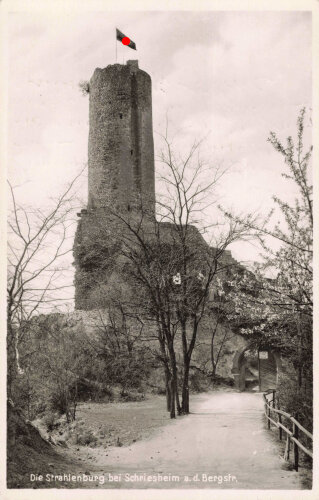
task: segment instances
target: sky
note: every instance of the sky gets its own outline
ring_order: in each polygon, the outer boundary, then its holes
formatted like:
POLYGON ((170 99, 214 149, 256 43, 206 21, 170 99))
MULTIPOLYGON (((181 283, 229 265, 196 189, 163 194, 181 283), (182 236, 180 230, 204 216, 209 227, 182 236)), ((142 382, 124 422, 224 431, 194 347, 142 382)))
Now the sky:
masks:
MULTIPOLYGON (((79 82, 90 79, 96 67, 105 67, 116 62, 115 27, 119 28, 137 44, 136 52, 118 43, 117 62, 124 63, 129 59, 138 59, 140 68, 149 73, 152 79, 153 121, 155 152, 159 150, 159 134, 163 133, 167 115, 171 132, 179 130, 180 145, 187 149, 193 140, 205 137, 202 154, 213 164, 220 164, 230 170, 220 183, 218 195, 220 204, 239 213, 254 211, 265 213, 273 206, 272 195, 291 201, 295 195, 291 185, 282 176, 283 160, 267 141, 270 131, 275 131, 281 139, 295 134, 297 117, 302 106, 311 109, 311 12, 269 11, 161 11, 56 13, 10 13, 8 23, 9 64, 8 69, 8 137, 9 179, 17 187, 17 196, 22 203, 44 206, 49 197, 59 193, 67 182, 71 180, 87 161, 88 121, 89 101, 79 90, 79 82)), ((231 248, 234 257, 241 261, 258 260, 258 249, 250 244, 238 243, 231 248)), ((85 204, 87 179, 83 179, 80 191, 85 204)), ((311 128, 308 114, 306 125, 306 135, 310 141, 311 128)))

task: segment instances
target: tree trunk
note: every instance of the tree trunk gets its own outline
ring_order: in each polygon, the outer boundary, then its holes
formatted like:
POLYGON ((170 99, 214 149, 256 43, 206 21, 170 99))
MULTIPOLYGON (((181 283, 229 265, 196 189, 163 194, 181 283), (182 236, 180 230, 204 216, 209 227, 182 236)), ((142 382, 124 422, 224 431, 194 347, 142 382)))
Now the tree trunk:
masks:
POLYGON ((211 343, 211 359, 212 367, 214 368, 215 363, 214 360, 214 337, 212 334, 211 343))
POLYGON ((177 366, 176 362, 176 358, 174 350, 173 349, 172 356, 172 378, 174 386, 174 397, 175 397, 177 412, 179 416, 181 413, 181 408, 179 399, 178 382, 177 366))
POLYGON ((184 369, 183 378, 182 397, 182 413, 185 414, 189 414, 189 374, 190 358, 186 358, 185 360, 184 358, 184 369))
POLYGON ((180 403, 178 387, 178 382, 177 369, 176 367, 176 371, 174 379, 175 386, 175 390, 176 406, 178 415, 181 415, 182 412, 180 403))
POLYGON ((171 396, 170 401, 170 417, 171 419, 176 418, 175 405, 175 392, 174 379, 175 378, 171 377, 170 384, 170 392, 171 396))
POLYGON ((211 342, 211 355, 212 373, 212 379, 214 382, 216 374, 216 369, 217 367, 215 362, 214 353, 214 335, 212 335, 211 342))
POLYGON ((170 384, 169 381, 166 387, 166 407, 168 412, 170 412, 171 406, 171 395, 170 384))
POLYGON ((166 403, 167 411, 170 412, 171 406, 171 397, 170 378, 170 373, 168 368, 165 364, 165 383, 166 399, 166 403))
POLYGON ((12 399, 15 403, 14 399, 14 395, 12 391, 12 387, 17 374, 16 351, 14 347, 14 334, 13 329, 9 320, 8 319, 7 328, 7 398, 12 399))
POLYGON ((216 364, 215 362, 212 366, 212 381, 215 381, 216 377, 216 367, 217 369, 216 364))
POLYGON ((186 322, 182 320, 182 335, 183 357, 183 372, 182 395, 182 406, 181 410, 183 414, 189 414, 189 390, 188 386, 189 372, 189 368, 190 360, 188 356, 187 336, 186 333, 186 322))
POLYGON ((171 408, 171 400, 172 396, 171 391, 171 375, 169 367, 169 360, 167 354, 164 337, 161 329, 159 326, 158 331, 158 338, 160 346, 161 354, 161 359, 164 366, 165 385, 166 401, 166 407, 168 412, 170 412, 171 408))
POLYGON ((177 377, 177 373, 176 358, 173 344, 171 340, 169 340, 168 345, 168 349, 170 361, 171 373, 172 376, 171 381, 171 418, 175 418, 176 415, 175 410, 175 403, 177 404, 177 408, 179 415, 180 413, 180 409, 178 393, 177 377))

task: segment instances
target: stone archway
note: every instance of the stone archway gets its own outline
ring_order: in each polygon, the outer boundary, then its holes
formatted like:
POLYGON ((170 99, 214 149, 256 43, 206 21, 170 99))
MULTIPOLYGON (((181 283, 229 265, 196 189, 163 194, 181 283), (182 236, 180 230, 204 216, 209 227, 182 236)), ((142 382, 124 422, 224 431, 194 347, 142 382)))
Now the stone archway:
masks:
POLYGON ((241 350, 236 352, 233 362, 233 366, 231 371, 234 377, 234 384, 235 388, 239 391, 244 391, 245 389, 245 374, 244 367, 242 361, 242 360, 244 356, 244 352, 249 348, 247 347, 246 347, 241 350))
POLYGON ((254 356, 246 356, 250 349, 249 345, 236 352, 233 361, 233 366, 231 372, 234 378, 234 385, 237 390, 241 392, 249 389, 249 384, 252 385, 258 385, 258 390, 263 391, 276 388, 278 381, 278 374, 281 369, 281 359, 279 353, 269 348, 261 350, 261 348, 256 355, 256 359, 252 362, 254 356), (256 373, 256 366, 258 369, 256 373), (257 378, 259 379, 257 384, 257 378))

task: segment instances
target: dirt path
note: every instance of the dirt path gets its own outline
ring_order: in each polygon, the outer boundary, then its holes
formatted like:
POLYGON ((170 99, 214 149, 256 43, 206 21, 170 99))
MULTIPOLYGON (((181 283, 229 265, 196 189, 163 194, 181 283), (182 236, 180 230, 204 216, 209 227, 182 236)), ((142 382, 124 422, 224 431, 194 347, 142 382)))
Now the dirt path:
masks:
POLYGON ((84 465, 81 472, 89 472, 102 478, 91 483, 89 487, 112 488, 211 488, 256 489, 302 489, 299 475, 294 471, 284 470, 284 461, 280 458, 278 445, 266 428, 263 416, 262 394, 225 392, 217 392, 198 397, 191 408, 191 415, 177 419, 160 428, 153 437, 126 447, 115 447, 107 450, 94 448, 79 452, 84 465))

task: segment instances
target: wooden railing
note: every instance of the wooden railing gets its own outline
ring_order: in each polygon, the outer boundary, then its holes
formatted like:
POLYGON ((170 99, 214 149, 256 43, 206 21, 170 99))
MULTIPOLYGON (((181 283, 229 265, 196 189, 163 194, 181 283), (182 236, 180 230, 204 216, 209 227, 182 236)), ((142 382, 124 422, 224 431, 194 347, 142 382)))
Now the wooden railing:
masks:
POLYGON ((286 433, 287 437, 284 459, 289 462, 290 456, 290 446, 293 442, 294 464, 295 471, 298 471, 299 463, 299 449, 312 458, 314 457, 312 451, 305 447, 299 440, 299 431, 300 431, 313 441, 313 435, 307 430, 292 416, 276 407, 276 390, 270 390, 263 393, 265 414, 268 421, 268 429, 270 429, 272 424, 278 428, 279 432, 279 439, 282 440, 282 435, 283 431, 286 433), (282 422, 283 418, 292 424, 292 429, 287 428, 289 424, 284 425, 282 422))

